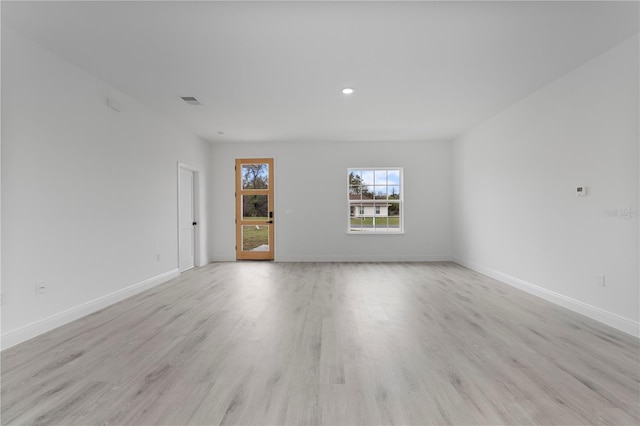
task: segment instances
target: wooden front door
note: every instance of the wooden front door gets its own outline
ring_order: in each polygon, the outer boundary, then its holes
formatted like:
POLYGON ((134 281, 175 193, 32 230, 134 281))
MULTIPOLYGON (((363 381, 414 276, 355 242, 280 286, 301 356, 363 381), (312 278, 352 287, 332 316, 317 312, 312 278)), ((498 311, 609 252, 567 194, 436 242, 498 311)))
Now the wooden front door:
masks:
POLYGON ((236 259, 274 260, 274 226, 273 207, 274 203, 273 168, 273 159, 267 158, 255 158, 251 159, 237 159, 235 167, 236 173, 236 259))

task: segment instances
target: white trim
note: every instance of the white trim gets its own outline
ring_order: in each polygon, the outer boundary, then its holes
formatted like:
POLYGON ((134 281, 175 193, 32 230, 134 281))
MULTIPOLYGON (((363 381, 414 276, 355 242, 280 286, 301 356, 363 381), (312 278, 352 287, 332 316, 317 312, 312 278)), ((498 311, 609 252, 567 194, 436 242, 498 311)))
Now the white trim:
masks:
POLYGON ((148 279, 82 304, 10 332, 0 337, 0 349, 4 350, 61 326, 93 313, 106 307, 168 281, 180 275, 178 268, 148 279))
MULTIPOLYGON (((364 230, 356 231, 348 230, 347 229, 346 234, 355 235, 403 235, 406 233, 403 231, 397 231, 393 230, 387 231, 383 231, 379 229, 375 230, 364 230)), ((387 229, 391 229, 393 228, 389 228, 387 229)))
POLYGON ((458 257, 454 257, 453 261, 463 266, 500 281, 511 286, 548 301, 583 315, 597 321, 636 337, 640 337, 640 323, 583 302, 555 292, 512 276, 466 260, 458 257))
POLYGON ((429 262, 452 261, 451 256, 443 255, 282 255, 276 257, 275 262, 429 262))
POLYGON ((234 252, 234 255, 229 256, 221 255, 215 255, 210 257, 209 259, 209 263, 220 262, 236 262, 236 257, 234 252))
POLYGON ((200 205, 199 186, 199 170, 179 161, 177 164, 177 221, 177 264, 179 269, 180 263, 180 251, 179 247, 180 241, 180 170, 183 169, 193 172, 193 220, 199 224, 195 226, 194 235, 194 267, 202 266, 200 259, 200 236, 201 222, 199 216, 200 205))

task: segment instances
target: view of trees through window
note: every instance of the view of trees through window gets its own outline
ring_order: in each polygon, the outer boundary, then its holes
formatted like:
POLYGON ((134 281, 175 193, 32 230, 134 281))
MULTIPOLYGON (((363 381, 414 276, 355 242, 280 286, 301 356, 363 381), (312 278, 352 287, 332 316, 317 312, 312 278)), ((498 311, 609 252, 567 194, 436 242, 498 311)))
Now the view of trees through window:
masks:
POLYGON ((402 170, 398 168, 373 168, 369 169, 348 169, 348 180, 349 232, 402 232, 401 214, 402 204, 401 188, 402 170))
MULTIPOLYGON (((268 189, 269 185, 269 175, 268 164, 261 163, 259 164, 242 164, 242 181, 243 189, 255 190, 264 189, 268 189)), ((268 213, 268 195, 256 194, 242 195, 242 213, 244 218, 251 218, 257 220, 267 219, 268 213)))
POLYGON ((241 165, 242 192, 241 190, 242 221, 256 221, 256 223, 249 225, 242 225, 242 251, 261 251, 268 250, 270 244, 269 235, 270 225, 264 222, 269 221, 269 198, 268 191, 270 183, 269 180, 269 164, 265 163, 249 163, 241 165))

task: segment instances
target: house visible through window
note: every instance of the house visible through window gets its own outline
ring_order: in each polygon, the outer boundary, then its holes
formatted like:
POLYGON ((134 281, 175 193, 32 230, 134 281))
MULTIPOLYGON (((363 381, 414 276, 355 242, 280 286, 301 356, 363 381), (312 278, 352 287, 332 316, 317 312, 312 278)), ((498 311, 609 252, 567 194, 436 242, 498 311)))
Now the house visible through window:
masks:
POLYGON ((403 201, 402 192, 402 168, 349 168, 347 178, 349 214, 348 223, 348 233, 403 233, 402 206, 403 201))

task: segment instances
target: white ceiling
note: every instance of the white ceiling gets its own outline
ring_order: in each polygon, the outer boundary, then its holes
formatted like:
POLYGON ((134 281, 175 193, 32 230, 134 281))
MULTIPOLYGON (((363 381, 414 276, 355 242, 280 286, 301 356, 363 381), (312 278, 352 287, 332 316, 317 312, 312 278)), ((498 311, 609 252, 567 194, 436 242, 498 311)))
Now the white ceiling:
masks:
POLYGON ((2 2, 2 24, 8 26, 209 141, 388 141, 452 138, 638 32, 638 2, 280 2, 2 2), (187 106, 179 96, 195 96, 203 106, 187 106), (342 95, 341 89, 348 86, 357 89, 353 96, 342 95))

